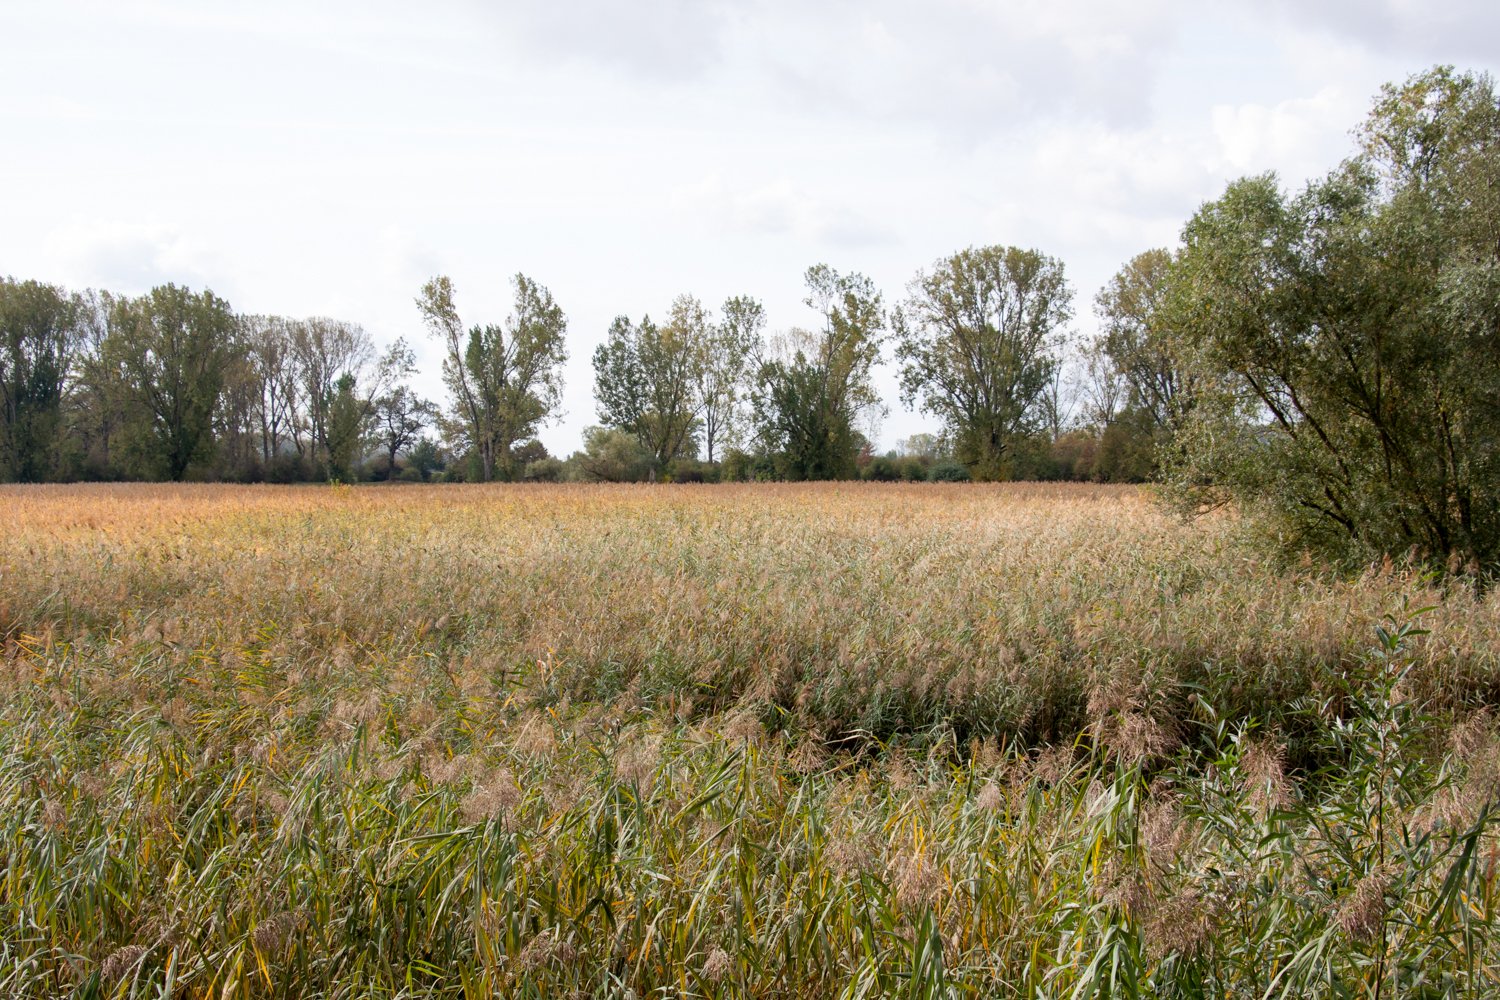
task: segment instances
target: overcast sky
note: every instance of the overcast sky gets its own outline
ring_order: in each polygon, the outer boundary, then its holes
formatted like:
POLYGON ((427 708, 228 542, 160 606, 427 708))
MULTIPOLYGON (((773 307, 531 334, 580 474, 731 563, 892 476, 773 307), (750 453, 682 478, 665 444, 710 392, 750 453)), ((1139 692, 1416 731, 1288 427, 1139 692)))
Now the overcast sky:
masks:
MULTIPOLYGON (((1132 254, 1173 243, 1185 218, 1235 177, 1274 169, 1291 186, 1336 166, 1379 86, 1440 63, 1493 71, 1500 63, 1500 4, 1411 0, 1195 3, 1160 0, 944 0, 847 3, 836 0, 570 0, 250 3, 0 2, 0 274, 135 293, 165 281, 210 288, 242 311, 360 321, 383 344, 403 335, 420 351, 424 390, 439 397, 437 346, 424 336, 412 298, 430 275, 451 275, 466 322, 499 322, 509 309, 509 277, 520 270, 550 288, 570 319, 566 414, 540 435, 553 453, 569 454, 594 416, 590 354, 617 313, 663 315, 675 294, 691 292, 713 308, 735 293, 765 301, 773 329, 813 323, 800 276, 813 262, 870 275, 894 303, 918 268, 967 245, 1018 244, 1062 258, 1077 292, 1077 331, 1090 331, 1092 294, 1132 254)), ((890 410, 879 435, 884 446, 935 423, 900 406, 890 369, 880 379, 890 410)))

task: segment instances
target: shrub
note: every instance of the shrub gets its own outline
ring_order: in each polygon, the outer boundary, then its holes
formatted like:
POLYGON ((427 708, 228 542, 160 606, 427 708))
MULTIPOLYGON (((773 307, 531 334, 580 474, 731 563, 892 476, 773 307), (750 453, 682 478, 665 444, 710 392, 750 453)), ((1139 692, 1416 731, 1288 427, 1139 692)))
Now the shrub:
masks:
POLYGON ((720 467, 720 477, 725 482, 748 482, 754 479, 753 471, 754 457, 746 452, 736 449, 731 449, 725 455, 720 467))
POLYGON ((885 482, 893 482, 901 479, 901 474, 896 465, 890 458, 883 456, 873 457, 860 476, 866 481, 885 482))
POLYGON ((945 461, 934 464, 928 473, 928 480, 932 482, 971 482, 971 476, 967 468, 959 463, 951 461, 945 461))
POLYGON ((265 481, 276 484, 290 484, 312 480, 311 471, 299 455, 283 453, 274 457, 265 470, 265 481))
POLYGON ((600 427, 590 427, 585 432, 585 450, 574 455, 572 461, 579 470, 582 481, 603 482, 642 482, 647 480, 656 465, 655 455, 642 444, 636 436, 628 432, 600 427))
POLYGON ((554 483, 562 481, 565 469, 564 462, 554 457, 549 456, 527 463, 524 469, 523 480, 529 482, 539 482, 554 483))

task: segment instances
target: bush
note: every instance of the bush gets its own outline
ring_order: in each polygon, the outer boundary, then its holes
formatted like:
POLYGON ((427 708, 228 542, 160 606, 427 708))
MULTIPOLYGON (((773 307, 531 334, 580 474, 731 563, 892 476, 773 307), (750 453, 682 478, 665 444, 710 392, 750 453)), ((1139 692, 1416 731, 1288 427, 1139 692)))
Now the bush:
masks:
POLYGON ((901 479, 908 481, 926 481, 929 469, 920 458, 913 456, 906 458, 899 463, 898 469, 901 479))
POLYGON ((725 455, 720 467, 720 476, 723 482, 744 482, 753 481, 753 456, 737 449, 731 449, 725 455))
POLYGON ((265 481, 276 484, 290 484, 309 481, 312 477, 309 469, 300 456, 293 454, 280 454, 273 458, 265 470, 265 481))
POLYGON ((729 450, 719 468, 719 481, 728 482, 766 482, 784 478, 777 466, 778 455, 756 455, 737 450, 729 450))
POLYGON ((900 473, 895 464, 890 458, 883 456, 873 457, 860 476, 866 481, 885 482, 893 482, 902 478, 900 473))
POLYGON ((627 432, 599 427, 590 427, 585 432, 585 450, 574 455, 570 461, 578 468, 581 480, 591 482, 642 482, 647 480, 656 466, 655 456, 639 442, 635 436, 627 432))
POLYGON ((522 475, 523 481, 554 483, 562 481, 565 470, 565 466, 562 460, 549 456, 526 464, 522 475))
POLYGON ((932 482, 969 482, 972 478, 967 468, 959 463, 951 461, 935 463, 928 473, 928 480, 932 482))
MULTIPOLYGON (((435 442, 424 436, 409 450, 405 460, 405 470, 415 472, 415 481, 428 481, 432 473, 443 470, 446 461, 441 450, 435 442)), ((404 470, 402 478, 406 478, 404 470)))

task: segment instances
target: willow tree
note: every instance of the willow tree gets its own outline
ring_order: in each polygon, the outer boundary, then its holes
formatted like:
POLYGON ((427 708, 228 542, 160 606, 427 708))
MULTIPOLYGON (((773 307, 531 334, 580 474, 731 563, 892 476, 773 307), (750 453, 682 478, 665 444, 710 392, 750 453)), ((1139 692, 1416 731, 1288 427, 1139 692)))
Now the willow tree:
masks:
POLYGON ((1072 294, 1061 262, 1034 250, 993 246, 964 250, 938 261, 930 272, 919 272, 909 287, 910 294, 895 318, 903 400, 943 419, 957 457, 977 479, 1007 479, 1007 460, 1018 439, 1036 429, 1044 421, 1041 403, 1057 367, 1054 348, 1071 313, 1072 294))
POLYGON ((1172 321, 1205 381, 1180 436, 1184 457, 1171 478, 1173 502, 1188 512, 1232 501, 1261 522, 1292 551, 1312 550, 1355 561, 1410 549, 1450 564, 1492 565, 1500 554, 1500 107, 1490 78, 1440 68, 1384 89, 1361 132, 1359 155, 1295 195, 1282 191, 1273 174, 1239 180, 1195 215, 1184 230, 1182 255, 1173 268, 1172 321))

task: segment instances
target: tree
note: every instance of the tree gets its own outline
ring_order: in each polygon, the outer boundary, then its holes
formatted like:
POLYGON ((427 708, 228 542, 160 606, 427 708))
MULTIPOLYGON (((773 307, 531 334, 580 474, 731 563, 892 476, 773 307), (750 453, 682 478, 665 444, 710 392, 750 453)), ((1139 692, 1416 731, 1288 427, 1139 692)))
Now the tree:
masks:
POLYGON ((429 281, 416 301, 431 334, 441 339, 447 350, 442 372, 479 460, 484 481, 493 479, 497 470, 508 481, 518 475, 510 453, 514 442, 530 437, 560 403, 563 382, 561 369, 567 358, 564 343, 567 320, 547 289, 519 273, 512 280, 515 307, 503 326, 474 326, 465 333, 454 303, 454 290, 450 279, 440 276, 429 281))
POLYGON ((903 399, 942 418, 955 444, 955 453, 977 479, 998 479, 1007 476, 1007 456, 1017 438, 1031 431, 1040 416, 1037 405, 1053 377, 1057 363, 1052 353, 1062 327, 1071 317, 1072 292, 1065 279, 1062 263, 1035 250, 995 246, 967 249, 937 262, 931 273, 920 272, 909 286, 910 295, 896 319, 903 399))
POLYGON ((589 427, 584 432, 585 450, 575 453, 572 460, 587 481, 610 482, 638 482, 646 480, 657 466, 657 456, 635 435, 628 431, 603 427, 589 427))
POLYGON ((675 299, 667 323, 658 327, 646 315, 637 326, 625 316, 618 316, 611 325, 606 342, 597 348, 593 357, 599 418, 604 427, 631 432, 652 455, 659 466, 682 456, 691 445, 691 435, 696 426, 697 390, 709 323, 707 314, 695 298, 683 295, 675 299))
POLYGON ((427 481, 433 472, 441 470, 445 463, 442 453, 434 441, 424 436, 415 443, 408 454, 406 468, 403 473, 403 478, 413 472, 423 481, 427 481))
POLYGON ((399 453, 415 442, 418 434, 436 418, 436 407, 430 402, 419 397, 408 386, 400 385, 389 390, 375 401, 374 418, 376 433, 387 456, 390 475, 394 476, 399 453))
POLYGON ((56 475, 62 430, 62 408, 69 370, 79 338, 79 303, 59 288, 34 281, 19 282, 6 277, 0 280, 0 481, 38 482, 56 475))
POLYGON ((118 342, 111 336, 111 320, 116 302, 108 293, 86 292, 78 297, 80 338, 73 365, 74 377, 72 389, 65 401, 65 416, 70 447, 77 463, 76 471, 89 478, 111 479, 119 477, 124 431, 131 421, 132 411, 128 382, 118 342))
POLYGON ((724 302, 722 322, 708 328, 702 344, 702 355, 697 365, 698 414, 701 418, 707 462, 715 462, 716 447, 721 444, 735 445, 739 439, 738 417, 749 360, 758 352, 765 317, 762 305, 751 297, 735 296, 724 302))
POLYGON ((1109 358, 1111 371, 1100 374, 1123 379, 1128 389, 1127 406, 1143 410, 1160 437, 1168 441, 1176 431, 1193 396, 1190 373, 1183 367, 1166 318, 1173 255, 1163 248, 1145 251, 1128 262, 1095 297, 1095 311, 1103 327, 1095 351, 1109 358))
POLYGON ((325 408, 325 438, 329 479, 348 481, 355 479, 355 467, 364 435, 369 409, 357 394, 357 379, 353 374, 345 372, 338 380, 325 408))
POLYGON ((180 481, 191 464, 210 461, 214 453, 213 424, 234 342, 235 318, 228 304, 208 291, 195 294, 188 289, 167 283, 138 298, 114 300, 110 319, 111 337, 128 381, 128 394, 144 419, 143 434, 134 443, 148 470, 180 481))
POLYGON ((1202 384, 1180 435, 1183 458, 1173 469, 1170 498, 1185 512, 1232 501, 1274 533, 1291 552, 1312 549, 1354 561, 1413 548, 1441 561, 1491 563, 1500 555, 1500 193, 1500 110, 1491 79, 1440 68, 1384 90, 1361 133, 1361 153, 1295 197, 1281 192, 1272 174, 1238 181, 1189 221, 1168 296, 1175 332, 1190 348, 1202 384))
POLYGON ((805 272, 809 295, 804 303, 822 313, 825 328, 819 333, 795 330, 772 346, 776 356, 761 361, 753 401, 762 439, 768 450, 780 453, 780 473, 791 480, 852 478, 862 439, 853 426, 860 411, 881 405, 870 379, 871 368, 879 359, 882 332, 886 326, 880 295, 870 280, 859 274, 842 275, 825 265, 816 265, 805 272))
MULTIPOLYGON (((340 386, 346 376, 353 380, 345 392, 352 394, 361 382, 369 383, 369 375, 378 363, 374 342, 362 327, 356 324, 324 317, 315 317, 293 324, 291 349, 293 362, 300 378, 311 434, 314 457, 338 469, 337 475, 347 476, 348 472, 333 457, 335 444, 331 439, 331 411, 340 398, 340 386)), ((346 426, 349 421, 351 412, 347 399, 342 408, 341 418, 346 426)), ((338 450, 345 451, 349 443, 342 436, 337 443, 338 450)), ((333 435, 347 435, 349 428, 342 425, 333 435)))
POLYGON ((294 325, 279 316, 246 316, 241 318, 241 336, 254 379, 254 418, 258 426, 263 463, 267 465, 280 453, 282 442, 294 433, 301 395, 295 358, 294 325))

